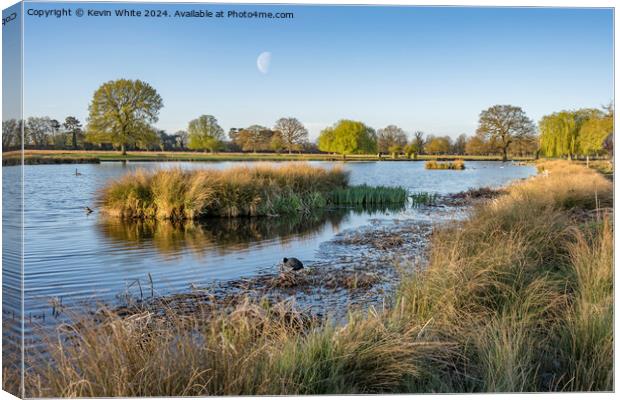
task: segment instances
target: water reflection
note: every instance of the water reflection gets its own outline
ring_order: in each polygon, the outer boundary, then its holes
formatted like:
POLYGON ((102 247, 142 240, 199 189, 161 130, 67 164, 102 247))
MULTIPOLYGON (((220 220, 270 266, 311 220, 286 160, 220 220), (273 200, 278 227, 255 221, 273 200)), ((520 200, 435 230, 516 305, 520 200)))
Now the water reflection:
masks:
POLYGON ((206 220, 181 222, 146 220, 122 220, 110 217, 101 217, 98 229, 108 239, 118 244, 132 248, 152 247, 164 256, 173 258, 188 252, 197 257, 203 257, 207 254, 215 252, 219 255, 224 255, 239 251, 258 248, 277 241, 281 244, 286 244, 296 240, 312 237, 329 224, 336 230, 340 230, 340 225, 352 214, 357 215, 370 214, 389 211, 396 212, 403 210, 401 206, 377 208, 335 208, 320 210, 311 214, 273 217, 211 218, 206 220))
POLYGON ((134 248, 149 245, 153 247, 163 255, 176 256, 182 251, 188 251, 201 258, 208 252, 216 251, 221 255, 241 250, 246 250, 276 239, 284 244, 292 240, 311 236, 319 231, 326 223, 330 223, 337 228, 349 212, 349 210, 341 209, 317 213, 313 215, 269 218, 214 218, 198 222, 144 221, 123 221, 113 218, 102 218, 98 228, 109 240, 134 248))

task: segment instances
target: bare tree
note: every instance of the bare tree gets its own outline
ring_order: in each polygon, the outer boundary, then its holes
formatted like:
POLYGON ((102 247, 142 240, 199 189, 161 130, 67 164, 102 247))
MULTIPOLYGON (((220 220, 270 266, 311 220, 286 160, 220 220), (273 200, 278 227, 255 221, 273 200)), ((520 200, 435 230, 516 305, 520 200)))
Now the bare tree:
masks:
POLYGON ((71 141, 73 149, 78 149, 78 141, 83 139, 82 124, 77 118, 72 116, 67 116, 63 125, 65 129, 71 136, 71 141))
POLYGON ((407 136, 404 131, 400 128, 394 125, 390 125, 386 127, 377 131, 377 146, 379 151, 383 153, 396 153, 403 150, 403 149, 407 144, 407 136))
POLYGON ((36 148, 47 147, 50 139, 50 135, 52 131, 52 123, 50 117, 29 117, 26 122, 25 129, 26 143, 34 145, 36 148))
POLYGON ((19 147, 21 144, 21 135, 22 121, 15 119, 10 119, 2 122, 2 143, 3 151, 15 147, 19 147))
POLYGON ((308 141, 308 131, 300 121, 292 117, 288 117, 286 118, 280 118, 276 123, 274 127, 274 131, 279 132, 282 140, 289 153, 290 154, 295 147, 308 141))
POLYGON ((509 147, 514 140, 522 138, 526 136, 535 134, 535 127, 532 121, 528 118, 523 110, 519 107, 508 105, 495 105, 486 110, 482 111, 479 118, 479 126, 476 132, 487 138, 497 141, 502 150, 503 160, 507 161, 509 147))

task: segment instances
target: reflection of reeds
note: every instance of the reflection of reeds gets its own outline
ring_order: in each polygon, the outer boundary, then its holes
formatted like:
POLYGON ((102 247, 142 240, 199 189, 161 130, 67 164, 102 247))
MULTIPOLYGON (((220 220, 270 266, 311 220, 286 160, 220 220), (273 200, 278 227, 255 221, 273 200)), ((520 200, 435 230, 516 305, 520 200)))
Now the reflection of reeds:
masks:
POLYGON ((137 246, 146 241, 150 242, 157 250, 163 254, 173 255, 179 251, 186 249, 197 255, 201 256, 210 251, 215 251, 221 254, 260 245, 266 240, 278 238, 283 244, 295 239, 311 236, 320 230, 327 222, 336 226, 340 224, 349 211, 344 209, 333 210, 318 210, 316 213, 273 218, 255 218, 249 217, 227 218, 212 218, 196 221, 140 220, 119 220, 115 218, 102 218, 98 226, 105 237, 133 246, 137 246))

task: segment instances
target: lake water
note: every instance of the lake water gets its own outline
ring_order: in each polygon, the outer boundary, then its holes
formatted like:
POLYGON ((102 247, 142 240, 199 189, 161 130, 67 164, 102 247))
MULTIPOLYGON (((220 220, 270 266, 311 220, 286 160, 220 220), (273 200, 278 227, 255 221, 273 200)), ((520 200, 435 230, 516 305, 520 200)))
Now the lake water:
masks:
MULTIPOLYGON (((322 258, 321 245, 341 232, 368 225, 371 219, 433 219, 433 213, 421 213, 410 207, 400 212, 354 212, 343 210, 310 219, 251 219, 213 220, 203 224, 187 224, 181 227, 168 224, 136 223, 130 224, 104 218, 95 210, 96 193, 107 181, 139 168, 148 169, 177 167, 186 168, 227 168, 240 163, 232 162, 189 163, 104 163, 99 164, 24 166, 24 250, 24 303, 26 326, 32 321, 49 324, 56 320, 50 300, 61 301, 64 306, 101 300, 109 304, 118 303, 124 294, 140 290, 135 282, 140 281, 143 290, 150 293, 151 283, 156 295, 189 291, 191 285, 205 285, 216 280, 225 280, 254 274, 262 270, 275 269, 283 256, 293 256, 309 263, 322 258), (96 211, 89 216, 82 210, 87 205, 96 211), (82 175, 75 176, 76 167, 82 175)), ((468 162, 464 171, 424 170, 424 162, 357 162, 342 164, 345 169, 351 171, 351 184, 402 186, 413 192, 453 193, 485 186, 502 186, 513 180, 530 176, 535 173, 534 167, 495 162, 468 162)), ((10 201, 19 191, 18 178, 22 170, 18 167, 3 167, 4 224, 18 215, 18 204, 10 201)), ((4 316, 19 315, 20 303, 6 296, 3 302, 4 316)), ((4 291, 18 284, 15 275, 5 274, 4 291)), ((329 162, 312 162, 312 164, 328 167, 341 163, 329 162)), ((5 248, 5 264, 16 254, 5 248)))

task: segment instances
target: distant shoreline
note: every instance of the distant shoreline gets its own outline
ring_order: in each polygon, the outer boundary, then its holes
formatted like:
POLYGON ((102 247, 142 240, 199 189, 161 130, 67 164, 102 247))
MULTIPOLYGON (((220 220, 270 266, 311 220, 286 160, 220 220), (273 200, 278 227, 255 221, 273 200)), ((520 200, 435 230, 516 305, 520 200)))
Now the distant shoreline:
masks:
MULTIPOLYGON (((341 156, 329 154, 269 153, 234 153, 168 152, 130 151, 124 156, 116 151, 53 150, 24 150, 24 163, 28 165, 49 164, 84 164, 106 162, 136 161, 143 162, 207 162, 230 161, 266 161, 270 162, 287 161, 342 161, 346 162, 373 161, 426 161, 430 160, 447 161, 458 159, 469 161, 502 161, 501 156, 443 155, 420 155, 416 158, 409 158, 404 155, 394 158, 390 155, 380 157, 376 154, 348 155, 345 159, 341 156)), ((2 166, 20 165, 21 157, 21 151, 3 152, 2 166)), ((534 161, 533 157, 514 157, 511 161, 534 161)))

